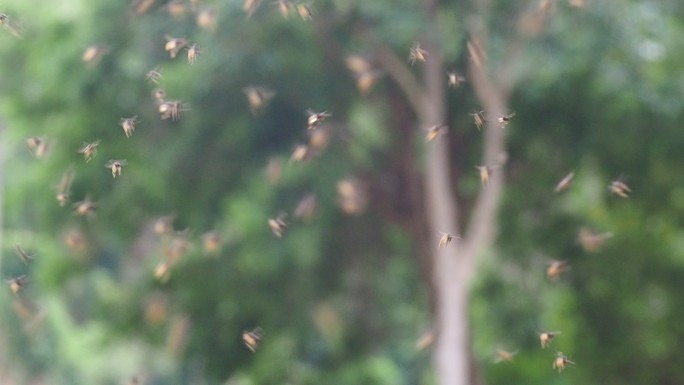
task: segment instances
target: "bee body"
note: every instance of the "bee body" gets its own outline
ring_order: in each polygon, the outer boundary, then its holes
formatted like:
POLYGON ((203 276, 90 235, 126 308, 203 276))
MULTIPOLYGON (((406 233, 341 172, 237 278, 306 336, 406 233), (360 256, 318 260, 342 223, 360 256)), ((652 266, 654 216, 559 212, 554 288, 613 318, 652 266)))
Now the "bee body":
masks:
POLYGON ((420 43, 416 42, 414 46, 410 48, 409 58, 409 62, 413 65, 416 61, 425 62, 428 54, 425 50, 420 47, 420 43))
POLYGON ((164 46, 164 50, 169 53, 171 59, 174 59, 181 50, 186 46, 188 42, 185 38, 175 38, 168 36, 166 38, 167 41, 164 46))
POLYGON ((17 253, 19 258, 24 264, 28 264, 34 257, 21 248, 18 244, 15 244, 15 249, 17 253))
POLYGON ((195 63, 195 62, 202 52, 198 44, 194 44, 190 46, 189 45, 187 52, 187 57, 188 61, 191 65, 195 63))
POLYGON ((94 215, 94 213, 97 207, 96 203, 92 202, 87 197, 85 200, 74 203, 74 207, 76 215, 81 216, 90 216, 94 215))
POLYGON ((83 154, 84 157, 87 163, 88 162, 96 155, 97 148, 99 144, 99 140, 94 142, 89 143, 85 143, 77 152, 83 154))
POLYGON ((559 181, 554 190, 557 194, 558 193, 562 192, 568 189, 571 185, 573 181, 575 174, 574 172, 571 172, 568 174, 559 181))
POLYGON ((563 370, 564 370, 567 365, 572 364, 576 364, 572 361, 566 356, 561 352, 557 352, 557 355, 552 365, 552 368, 557 369, 559 373, 563 370))
POLYGON ((117 175, 121 177, 121 174, 123 166, 127 164, 127 162, 124 158, 123 160, 109 160, 105 165, 105 167, 110 169, 112 173, 114 179, 117 175))
POLYGON ((539 333, 539 338, 542 349, 543 348, 550 346, 551 341, 558 335, 562 333, 558 332, 545 332, 547 331, 539 333))
POLYGON ((553 260, 547 265, 546 273, 547 277, 553 280, 557 279, 559 275, 569 268, 568 262, 559 260, 553 260))
POLYGON ((18 277, 12 278, 6 281, 8 284, 13 294, 18 296, 24 289, 27 283, 28 283, 28 279, 26 275, 23 275, 18 277))
POLYGON ((459 87, 460 83, 465 82, 466 79, 455 71, 451 71, 447 73, 448 82, 447 82, 449 87, 455 87, 453 88, 459 87))
POLYGON ((139 120, 137 115, 134 116, 129 118, 121 118, 120 121, 120 125, 121 125, 126 137, 129 138, 131 137, 139 120))
POLYGON ((459 239, 459 237, 453 234, 442 232, 441 235, 439 243, 439 247, 445 246, 445 247, 449 245, 454 239, 459 239))
POLYGON ((285 216, 286 215, 282 214, 275 218, 270 218, 267 222, 271 230, 278 238, 282 238, 282 236, 287 227, 287 223, 285 221, 285 216))
POLYGON ((484 111, 478 111, 476 112, 470 113, 470 114, 473 118, 475 124, 478 130, 479 131, 480 131, 484 128, 486 124, 486 120, 484 115, 484 111))
POLYGON ((306 111, 308 115, 307 121, 308 125, 308 129, 310 130, 314 129, 320 125, 323 121, 332 116, 332 114, 326 111, 320 112, 316 112, 308 108, 306 111))
POLYGON ((254 353, 257 349, 263 337, 263 333, 262 328, 258 327, 250 331, 244 331, 242 335, 242 339, 245 345, 250 351, 254 353))
POLYGON ((611 182, 608 188, 609 188, 610 192, 614 194, 624 198, 628 198, 629 197, 629 193, 631 193, 631 190, 628 185, 620 179, 611 182))

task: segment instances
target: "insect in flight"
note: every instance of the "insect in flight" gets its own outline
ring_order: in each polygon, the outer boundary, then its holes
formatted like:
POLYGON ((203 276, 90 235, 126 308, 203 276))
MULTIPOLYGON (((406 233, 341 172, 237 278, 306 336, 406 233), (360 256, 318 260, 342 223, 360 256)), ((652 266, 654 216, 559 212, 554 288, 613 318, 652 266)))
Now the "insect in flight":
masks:
POLYGON ((285 214, 281 214, 277 217, 268 219, 268 224, 270 228, 274 235, 275 235, 279 238, 281 238, 283 234, 287 227, 287 223, 285 221, 285 214))
POLYGON ((244 331, 242 335, 242 339, 244 343, 249 350, 254 353, 257 349, 263 337, 263 333, 262 328, 258 327, 250 331, 244 331))
POLYGON ((485 127, 486 123, 486 119, 484 115, 484 111, 477 111, 469 114, 473 117, 473 119, 475 124, 478 130, 479 131, 480 131, 485 127))
POLYGON ((121 118, 119 122, 120 126, 121 125, 126 137, 129 138, 132 136, 136 126, 139 121, 138 117, 136 114, 135 116, 128 118, 121 118))
POLYGON ((438 124, 440 125, 435 125, 428 128, 427 131, 426 138, 426 142, 430 142, 434 140, 438 137, 445 133, 447 129, 447 126, 442 124, 438 124))
POLYGON ((413 65, 416 61, 425 62, 428 55, 427 51, 426 51, 420 47, 420 43, 416 42, 410 49, 409 58, 409 62, 413 65))
POLYGON ((610 192, 614 194, 624 198, 628 198, 629 197, 629 193, 631 193, 631 189, 629 187, 621 178, 618 179, 611 182, 608 188, 609 188, 610 192))
POLYGON ((455 87, 453 88, 459 87, 460 83, 465 82, 466 78, 461 75, 455 71, 449 71, 451 72, 447 72, 448 86, 451 87, 455 87))
POLYGON ((564 191, 568 189, 571 185, 573 181, 575 175, 574 171, 568 174, 561 179, 557 184, 554 189, 554 192, 559 193, 564 191))
POLYGON ((19 258, 24 264, 28 264, 34 257, 34 256, 29 254, 22 248, 17 244, 15 244, 15 249, 19 258))
POLYGON ((539 333, 539 338, 542 349, 543 348, 550 346, 551 341, 558 335, 562 333, 560 332, 551 332, 545 331, 539 333))
POLYGON ((461 239, 458 236, 450 233, 441 232, 441 235, 439 243, 439 247, 445 246, 445 247, 449 245, 454 239, 461 239))
POLYGON ((18 296, 24 289, 27 283, 28 283, 28 279, 26 275, 22 275, 22 276, 17 277, 6 280, 13 294, 18 296))
POLYGON ((314 129, 320 125, 323 121, 332 116, 332 114, 326 111, 320 112, 316 112, 310 109, 307 109, 306 112, 308 115, 307 121, 308 125, 308 129, 310 130, 314 129))
POLYGON ((10 19, 8 15, 4 13, 0 13, 0 25, 16 38, 21 38, 21 34, 19 29, 10 19))
POLYGON ((127 164, 127 160, 123 159, 121 160, 110 160, 105 164, 105 168, 109 168, 111 170, 113 178, 116 178, 117 175, 120 176, 122 171, 123 166, 127 164))
POLYGON ((84 143, 84 145, 77 152, 83 154, 84 157, 87 163, 88 162, 96 155, 97 148, 100 142, 98 141, 100 140, 89 143, 84 143))
POLYGON ((566 356, 561 352, 557 352, 554 361, 552 365, 552 368, 557 369, 559 373, 569 364, 574 364, 576 363, 572 361, 566 356))
POLYGON ((559 275, 569 268, 568 262, 560 260, 553 260, 547 265, 546 273, 547 277, 553 280, 557 279, 559 275))
POLYGON ((170 36, 166 36, 166 42, 164 46, 164 50, 168 52, 171 59, 175 58, 180 51, 187 45, 187 40, 184 38, 175 38, 170 36))
POLYGON ((187 52, 187 57, 188 61, 191 65, 195 63, 195 62, 202 52, 199 45, 197 44, 193 44, 188 47, 187 52))

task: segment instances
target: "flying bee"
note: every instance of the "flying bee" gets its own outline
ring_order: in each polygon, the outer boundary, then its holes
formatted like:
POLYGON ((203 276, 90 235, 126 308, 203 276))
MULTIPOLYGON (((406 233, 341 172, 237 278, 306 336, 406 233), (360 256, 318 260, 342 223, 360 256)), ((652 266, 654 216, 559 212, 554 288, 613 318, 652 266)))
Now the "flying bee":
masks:
POLYGON ((478 130, 479 131, 483 129, 485 127, 486 123, 486 119, 484 115, 484 111, 477 111, 469 114, 473 117, 473 119, 475 124, 478 130))
POLYGON ((265 87, 257 86, 248 86, 242 89, 247 98, 251 113, 255 115, 264 108, 275 95, 275 92, 265 87))
POLYGON ((261 0, 244 0, 243 6, 243 10, 247 15, 247 19, 251 18, 252 14, 256 11, 261 2, 261 0))
POLYGON ((96 149, 100 142, 99 140, 94 142, 88 143, 84 143, 84 145, 77 152, 83 154, 84 157, 87 163, 88 162, 96 155, 96 149))
POLYGON ((267 178, 271 184, 276 184, 279 180, 282 174, 282 163, 280 159, 275 157, 271 157, 268 162, 265 169, 265 173, 267 178))
POLYGON ((14 36, 17 38, 21 38, 21 36, 19 28, 12 22, 10 20, 8 15, 4 13, 0 13, 0 25, 14 36))
POLYGON ((442 124, 438 125, 435 125, 428 128, 427 131, 428 131, 426 135, 426 142, 430 142, 446 132, 447 126, 446 126, 442 124))
POLYGON ((216 231, 211 231, 203 234, 203 246, 206 253, 212 253, 218 250, 221 246, 221 239, 220 234, 216 231))
POLYGON ((70 229, 64 234, 63 239, 65 245, 71 250, 77 252, 82 252, 86 249, 87 245, 87 241, 85 237, 81 231, 77 229, 70 229))
POLYGON ((130 4, 130 9, 135 13, 139 15, 141 15, 147 12, 152 6, 157 1, 155 0, 135 0, 130 4))
POLYGON ((282 236, 287 227, 287 223, 285 221, 285 214, 281 214, 277 217, 268 219, 268 224, 271 230, 278 238, 282 238, 282 236))
POLYGON ((295 209, 294 216, 302 219, 306 221, 307 220, 311 219, 317 208, 318 204, 317 197, 313 194, 309 193, 302 198, 298 203, 295 209))
POLYGON ((254 353, 260 344, 263 337, 263 333, 262 328, 258 327, 250 331, 244 331, 242 335, 242 339, 244 343, 249 350, 254 353))
POLYGON ((574 171, 568 174, 559 181, 556 186, 554 190, 557 194, 558 193, 562 192, 568 189, 571 185, 573 181, 575 175, 574 171))
POLYGON ((154 97, 158 105, 165 103, 166 93, 164 89, 156 89, 153 94, 154 97))
POLYGON ((338 181, 336 185, 338 203, 344 213, 350 215, 359 215, 363 213, 368 205, 369 198, 367 190, 361 181, 354 177, 350 177, 338 181))
POLYGON ((179 17, 184 15, 186 11, 185 5, 182 0, 171 0, 165 6, 170 16, 175 17, 179 17))
POLYGON ((34 256, 29 254, 24 250, 17 244, 15 244, 15 249, 19 258, 24 264, 28 264, 34 257, 34 256))
POLYGON ((68 201, 70 196, 70 187, 74 177, 74 173, 73 169, 69 169, 69 170, 65 172, 62 176, 59 184, 57 188, 56 200, 58 201, 59 205, 63 207, 68 201))
POLYGON ((431 345, 432 345, 435 339, 436 334, 435 330, 431 328, 424 331, 419 337, 416 342, 416 350, 420 351, 425 349, 431 345))
POLYGON ((154 232, 158 235, 164 235, 169 234, 173 229, 173 225, 174 217, 172 214, 167 216, 161 217, 156 220, 154 224, 154 232))
POLYGON ((613 234, 609 232, 607 233, 597 233, 590 230, 586 228, 580 228, 578 235, 578 240, 583 249, 588 252, 595 252, 602 246, 605 241, 613 236, 613 234))
POLYGON ((485 186, 489 183, 490 175, 493 170, 495 167, 491 166, 487 166, 485 165, 483 166, 475 166, 475 167, 479 172, 481 183, 484 187, 485 186))
POLYGON ((298 13, 303 20, 311 20, 313 17, 313 11, 310 5, 308 4, 298 4, 296 7, 298 13))
POLYGON ((136 114, 135 116, 128 118, 121 118, 119 122, 127 138, 131 137, 135 129, 136 124, 139 122, 138 116, 136 114))
POLYGON ((201 10, 197 13, 196 20, 197 25, 202 28, 208 31, 213 32, 217 29, 217 13, 215 9, 211 8, 206 8, 201 10))
POLYGON ((154 270, 154 277, 158 280, 162 282, 166 282, 170 278, 170 274, 171 264, 169 261, 164 261, 157 265, 154 270))
POLYGON ((357 88, 362 95, 367 95, 376 83, 381 76, 381 72, 377 71, 365 71, 367 72, 356 73, 355 76, 357 88))
POLYGON ((275 5, 280 13, 284 18, 288 18, 290 12, 293 7, 292 1, 288 0, 275 0, 275 5))
POLYGON ((290 162, 298 162, 307 160, 312 156, 312 152, 310 148, 305 144, 298 144, 293 151, 290 158, 290 162))
POLYGON ((505 350, 501 349, 496 349, 494 361, 495 363, 506 362, 511 362, 514 360, 514 356, 519 352, 509 352, 505 350))
POLYGON ((327 118, 332 116, 332 114, 326 111, 320 112, 316 112, 310 109, 307 109, 306 112, 308 115, 307 124, 308 122, 308 129, 310 130, 314 129, 320 125, 327 118))
POLYGON ((416 41, 415 45, 410 48, 409 61, 412 65, 417 61, 424 62, 426 61, 426 56, 427 58, 428 53, 420 47, 420 43, 416 41))
POLYGON ((546 270, 546 274, 548 278, 553 280, 557 279, 559 275, 569 268, 568 262, 559 260, 552 260, 548 265, 546 270))
POLYGON ((18 296, 24 289, 27 283, 28 283, 28 279, 26 275, 23 275, 18 277, 7 280, 6 281, 8 284, 13 294, 18 296))
POLYGON ((101 58, 105 54, 109 51, 109 47, 99 44, 95 44, 97 45, 92 45, 86 48, 82 56, 82 61, 87 64, 92 65, 96 64, 101 58))
POLYGON ((92 202, 88 197, 85 200, 74 203, 75 214, 79 216, 93 216, 95 211, 97 207, 96 203, 92 202))
POLYGON ((566 356, 561 352, 557 352, 554 361, 552 365, 552 368, 557 369, 559 373, 569 364, 574 364, 576 363, 570 360, 569 360, 567 356, 566 356))
POLYGON ((105 164, 105 168, 109 168, 111 171, 114 179, 117 175, 121 176, 122 169, 124 165, 127 165, 127 160, 123 159, 124 160, 110 160, 105 164))
POLYGON ((631 190, 621 178, 611 182, 608 188, 609 188, 610 192, 621 197, 626 198, 628 197, 631 192, 631 190))
POLYGON ((450 233, 441 232, 442 235, 441 235, 439 243, 439 247, 445 246, 445 247, 449 245, 454 239, 460 239, 460 237, 450 233))
POLYGON ((180 119, 181 112, 190 110, 182 102, 178 101, 165 101, 158 105, 158 110, 160 114, 162 120, 170 119, 173 121, 180 119))
POLYGON ((188 239, 189 229, 186 229, 182 231, 177 231, 175 235, 172 238, 169 245, 165 248, 164 252, 170 261, 174 262, 183 257, 188 250, 190 246, 190 242, 188 239))
POLYGON ((455 87, 453 88, 459 87, 460 83, 465 82, 466 78, 461 75, 455 71, 451 71, 447 73, 448 82, 448 86, 451 87, 455 87))
POLYGON ((48 151, 50 147, 49 143, 48 143, 47 139, 40 137, 31 137, 25 140, 27 148, 32 155, 39 159, 45 156, 48 151))
POLYGON ((539 338, 542 349, 543 348, 550 346, 551 341, 558 335, 562 333, 560 332, 548 332, 547 331, 539 333, 539 338))
POLYGON ((164 78, 163 77, 161 70, 159 66, 157 66, 151 70, 148 71, 145 76, 146 80, 148 80, 156 84, 159 84, 159 81, 164 78))
POLYGON ((191 65, 195 63, 195 62, 202 52, 198 44, 193 44, 187 48, 187 57, 188 61, 191 65))
POLYGON ((486 52, 483 47, 479 39, 472 39, 467 42, 467 48, 470 58, 473 62, 478 68, 482 68, 486 62, 487 58, 486 52))
POLYGON ((174 59, 177 55, 187 44, 187 40, 184 38, 175 38, 170 36, 166 36, 166 42, 164 46, 164 50, 169 53, 171 59, 174 59))
POLYGON ((333 134, 333 129, 329 126, 325 126, 317 129, 308 131, 309 135, 309 146, 315 153, 319 153, 323 151, 327 146, 333 134))
POLYGON ((512 118, 517 114, 515 113, 512 113, 508 114, 501 115, 497 118, 497 122, 498 122, 501 128, 503 128, 507 126, 510 122, 512 118))

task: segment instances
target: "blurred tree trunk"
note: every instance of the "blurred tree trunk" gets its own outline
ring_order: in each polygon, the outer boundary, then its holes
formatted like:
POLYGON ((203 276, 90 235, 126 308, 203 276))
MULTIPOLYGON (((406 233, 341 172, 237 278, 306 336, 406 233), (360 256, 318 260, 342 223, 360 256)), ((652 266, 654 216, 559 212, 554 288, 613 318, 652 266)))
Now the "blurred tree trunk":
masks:
MULTIPOLYGON (((470 280, 476 267, 476 257, 494 241, 496 230, 496 214, 503 186, 503 171, 499 170, 493 172, 487 185, 483 187, 470 213, 467 225, 463 230, 458 222, 459 208, 452 189, 459 181, 451 181, 450 148, 447 140, 438 140, 428 146, 425 168, 426 182, 425 196, 429 229, 434 239, 442 232, 461 233, 462 240, 454 242, 448 247, 439 247, 438 242, 432 242, 433 276, 435 291, 436 312, 435 316, 437 333, 434 361, 439 383, 443 385, 467 385, 477 376, 472 372, 469 315, 470 280)), ((487 112, 487 126, 484 130, 483 155, 482 165, 490 166, 501 163, 505 159, 503 130, 496 124, 498 115, 507 112, 508 87, 495 85, 486 72, 485 53, 486 33, 482 30, 471 30, 471 41, 468 45, 470 58, 470 80, 481 104, 487 112)), ((422 128, 446 122, 445 70, 439 46, 428 40, 425 45, 430 57, 425 64, 423 77, 424 93, 418 115, 422 128)), ((428 18, 431 22, 436 22, 437 0, 425 0, 425 7, 428 18)))

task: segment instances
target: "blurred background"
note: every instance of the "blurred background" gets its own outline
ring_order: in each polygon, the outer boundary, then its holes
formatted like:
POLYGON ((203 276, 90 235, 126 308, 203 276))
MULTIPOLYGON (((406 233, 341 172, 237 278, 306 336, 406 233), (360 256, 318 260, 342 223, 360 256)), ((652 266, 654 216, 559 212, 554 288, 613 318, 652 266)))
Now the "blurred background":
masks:
POLYGON ((457 257, 469 240, 468 219, 478 215, 477 197, 484 191, 497 192, 491 241, 477 244, 471 275, 460 283, 468 297, 468 375, 472 384, 684 384, 679 346, 684 337, 684 173, 684 97, 684 3, 676 0, 645 1, 317 0, 311 2, 219 0, 64 0, 56 2, 9 0, 1 3, 0 58, 0 274, 6 287, 0 293, 0 384, 286 384, 459 384, 434 368, 440 282, 434 278, 434 257, 441 252, 457 257), (439 167, 459 228, 437 229, 427 207, 441 205, 429 197, 435 150, 446 162, 439 167), (477 87, 491 83, 506 111, 494 111, 477 87), (494 164, 483 149, 497 131, 506 141, 494 164), (560 373, 554 368, 557 350, 575 362, 560 373), (546 349, 540 346, 539 332, 561 332, 546 349), (485 186, 475 166, 487 165, 494 181, 485 186), (463 237, 441 247, 438 230, 463 237), (471 115, 481 110, 489 123, 479 131, 471 115), (443 109, 442 120, 429 123, 424 110, 443 109), (560 180, 573 171, 572 184, 554 189, 560 180), (116 178, 109 160, 125 160, 116 178), (515 112, 507 125, 496 122, 496 116, 515 112), (313 122, 307 110, 332 114, 313 122), (612 185, 618 179, 632 191, 612 185))

